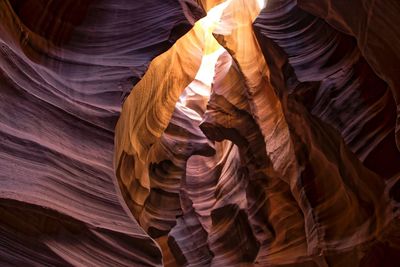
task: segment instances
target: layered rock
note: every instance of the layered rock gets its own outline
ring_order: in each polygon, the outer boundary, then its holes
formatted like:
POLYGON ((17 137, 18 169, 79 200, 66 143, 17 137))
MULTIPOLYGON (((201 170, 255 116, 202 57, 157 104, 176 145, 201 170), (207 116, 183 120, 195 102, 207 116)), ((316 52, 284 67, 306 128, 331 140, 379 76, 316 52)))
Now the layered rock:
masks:
MULTIPOLYGON (((302 82, 319 82, 320 84, 307 92, 307 99, 303 102, 311 113, 338 130, 348 146, 366 166, 386 178, 390 177, 400 170, 397 162, 400 158, 394 144, 395 136, 396 106, 392 95, 387 85, 376 75, 362 55, 354 38, 336 30, 324 21, 302 10, 297 6, 296 1, 271 1, 261 13, 255 23, 257 31, 277 44, 288 56, 288 63, 292 66, 298 80, 302 82), (381 162, 383 157, 389 155, 394 160, 381 162)), ((272 58, 272 54, 267 55, 272 58)))
POLYGON ((205 13, 192 1, 143 1, 139 2, 115 1, 7 1, 0 2, 0 97, 1 101, 0 110, 0 185, 1 229, 2 235, 0 265, 93 266, 154 266, 162 264, 162 257, 157 245, 138 225, 117 193, 112 162, 114 129, 123 100, 133 86, 143 76, 152 58, 165 51, 205 13))
MULTIPOLYGON (((395 105, 384 81, 379 78, 361 54, 354 39, 334 29, 325 22, 298 8, 295 1, 269 1, 259 16, 259 6, 256 1, 231 0, 226 2, 222 17, 213 32, 218 42, 228 50, 219 57, 209 98, 199 95, 182 105, 177 96, 191 80, 189 76, 182 85, 182 75, 193 74, 189 68, 169 68, 171 83, 163 94, 163 107, 156 100, 148 99, 152 106, 140 104, 134 96, 124 107, 130 117, 121 121, 117 143, 126 143, 123 131, 131 131, 132 138, 125 147, 133 156, 129 171, 118 178, 127 177, 121 186, 126 189, 126 197, 131 201, 134 214, 151 235, 156 236, 171 265, 196 266, 326 266, 367 265, 368 259, 381 259, 382 255, 375 258, 374 249, 382 250, 384 242, 390 254, 397 250, 398 239, 388 237, 398 232, 398 204, 395 194, 398 182, 397 151, 394 144, 395 105), (156 210, 152 195, 159 195, 159 212, 152 214, 146 213, 148 207, 156 210), (383 165, 373 163, 373 159, 382 157, 385 153, 393 160, 383 165), (139 107, 148 122, 146 126, 132 110, 139 107), (169 191, 169 205, 165 207, 161 191, 169 191), (190 111, 179 124, 180 113, 188 107, 190 111), (160 151, 159 147, 167 137, 173 140, 160 151), (158 174, 146 171, 155 161, 158 174), (162 110, 163 114, 153 115, 154 110, 162 110), (158 231, 149 230, 152 224, 158 231), (204 110, 204 99, 209 102, 204 110)), ((156 73, 148 72, 142 81, 149 81, 150 87, 162 88, 156 73)), ((201 51, 205 43, 196 42, 189 51, 201 51)), ((186 61, 180 48, 177 53, 184 65, 186 61)), ((177 62, 172 53, 165 56, 172 62, 177 62)), ((202 4, 208 9, 213 0, 202 4)), ((199 66, 198 58, 193 56, 195 66, 199 66)), ((180 99, 188 95, 189 85, 180 99)), ((122 162, 117 153, 116 162, 122 162)))
POLYGON ((400 6, 392 2, 359 1, 345 5, 339 1, 288 0, 250 1, 246 0, 106 1, 29 1, 8 0, 0 3, 1 81, 0 225, 0 264, 5 265, 94 266, 369 266, 396 266, 400 249, 399 226, 400 155, 395 143, 398 132, 398 121, 397 32, 391 25, 400 6), (353 9, 357 9, 361 15, 355 18, 353 9), (207 11, 207 17, 194 24, 207 11), (114 167, 111 158, 114 151, 114 167))
POLYGON ((398 14, 400 10, 400 4, 397 0, 385 1, 376 1, 360 0, 350 3, 338 1, 323 0, 325 1, 301 0, 297 4, 305 10, 325 20, 334 27, 343 32, 356 38, 358 47, 363 55, 377 75, 387 82, 391 91, 396 104, 396 139, 398 149, 400 145, 400 136, 399 132, 400 126, 400 110, 399 106, 400 96, 400 79, 398 73, 400 67, 398 50, 400 45, 400 30, 394 26, 398 21, 398 14), (357 10, 357 16, 352 15, 353 10, 357 10))

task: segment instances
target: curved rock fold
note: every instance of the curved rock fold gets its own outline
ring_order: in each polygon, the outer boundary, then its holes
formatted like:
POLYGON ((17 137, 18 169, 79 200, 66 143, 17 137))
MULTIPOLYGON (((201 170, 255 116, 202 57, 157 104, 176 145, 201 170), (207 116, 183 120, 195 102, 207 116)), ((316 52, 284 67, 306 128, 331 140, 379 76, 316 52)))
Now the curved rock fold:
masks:
POLYGON ((0 4, 0 266, 276 266, 289 267, 396 266, 400 259, 400 226, 399 75, 400 35, 397 30, 399 5, 394 0, 382 1, 356 0, 352 2, 304 0, 195 0, 139 1, 4 0, 0 4))

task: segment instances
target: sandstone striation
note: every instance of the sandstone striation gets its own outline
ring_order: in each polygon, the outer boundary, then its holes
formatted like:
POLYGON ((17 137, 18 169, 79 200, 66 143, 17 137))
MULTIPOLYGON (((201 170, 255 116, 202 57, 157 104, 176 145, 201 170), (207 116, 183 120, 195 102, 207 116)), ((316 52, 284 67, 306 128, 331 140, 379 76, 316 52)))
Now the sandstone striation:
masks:
POLYGON ((394 0, 386 1, 274 0, 196 0, 140 1, 4 0, 0 5, 0 266, 199 266, 366 267, 395 267, 400 259, 400 227, 399 76, 399 34, 396 28, 400 6, 394 0))
POLYGON ((0 266, 69 266, 73 265, 94 266, 156 266, 162 264, 162 257, 157 245, 139 226, 130 214, 115 187, 115 177, 113 169, 114 129, 124 99, 131 89, 143 75, 152 59, 165 51, 205 13, 192 1, 31 1, 7 0, 0 2, 0 172, 0 227, 1 231, 0 254, 0 266))

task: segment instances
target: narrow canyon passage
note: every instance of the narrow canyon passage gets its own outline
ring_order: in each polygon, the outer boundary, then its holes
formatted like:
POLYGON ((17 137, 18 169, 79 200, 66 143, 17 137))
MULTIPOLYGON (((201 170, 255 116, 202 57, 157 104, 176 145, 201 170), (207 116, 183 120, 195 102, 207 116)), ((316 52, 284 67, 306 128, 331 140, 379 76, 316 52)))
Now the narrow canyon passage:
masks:
POLYGON ((397 214, 393 200, 388 191, 398 179, 398 161, 386 162, 384 166, 369 165, 368 158, 383 152, 375 151, 390 135, 394 157, 399 158, 394 135, 396 113, 386 83, 377 77, 361 55, 353 38, 339 32, 321 20, 299 9, 294 1, 247 1, 234 0, 221 3, 209 9, 207 16, 201 20, 168 51, 154 60, 143 78, 134 88, 124 104, 116 130, 116 156, 117 176, 124 198, 135 217, 147 233, 157 241, 161 248, 166 266, 235 266, 240 265, 271 266, 344 266, 364 264, 372 252, 368 249, 381 242, 382 236, 393 230, 397 214), (376 128, 376 119, 385 121, 376 128), (215 55, 216 65, 212 64, 210 58, 215 55), (387 114, 392 112, 394 120, 388 119, 387 114))
POLYGON ((395 0, 381 1, 360 0, 349 3, 330 0, 150 0, 137 1, 117 0, 3 0, 0 6, 0 266, 177 266, 396 267, 400 261, 400 161, 399 142, 400 30, 395 27, 399 22, 400 5, 395 0))

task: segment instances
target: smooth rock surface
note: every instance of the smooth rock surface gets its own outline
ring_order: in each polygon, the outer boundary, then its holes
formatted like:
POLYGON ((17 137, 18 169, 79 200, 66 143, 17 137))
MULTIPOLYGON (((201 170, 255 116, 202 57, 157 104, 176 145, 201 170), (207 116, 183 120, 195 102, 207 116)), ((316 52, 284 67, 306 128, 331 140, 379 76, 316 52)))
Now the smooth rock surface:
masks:
POLYGON ((1 222, 0 265, 5 266, 78 266, 156 266, 162 264, 162 255, 157 245, 139 226, 130 214, 117 190, 113 168, 114 128, 124 99, 131 89, 143 75, 152 59, 165 51, 205 13, 192 1, 64 1, 8 0, 0 2, 0 212, 1 222))

